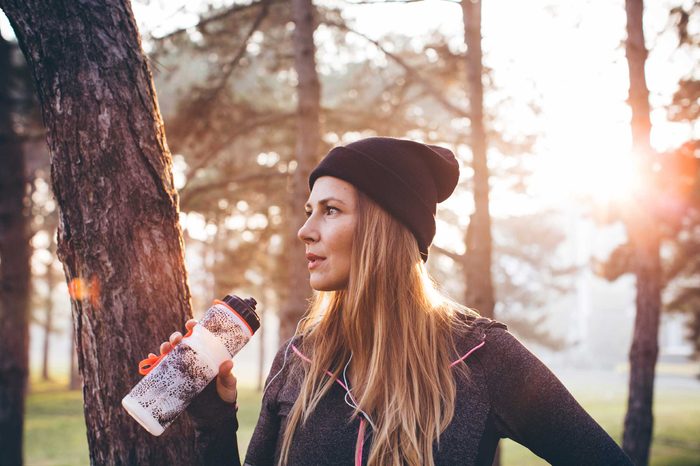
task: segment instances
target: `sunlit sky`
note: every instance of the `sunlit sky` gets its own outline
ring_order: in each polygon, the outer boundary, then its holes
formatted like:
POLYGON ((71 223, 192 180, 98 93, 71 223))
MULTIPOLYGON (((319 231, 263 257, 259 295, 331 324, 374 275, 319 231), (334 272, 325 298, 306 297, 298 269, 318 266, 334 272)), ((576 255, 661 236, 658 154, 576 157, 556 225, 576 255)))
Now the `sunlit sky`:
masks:
MULTIPOLYGON (((561 199, 562 194, 594 193, 604 197, 621 197, 630 182, 630 111, 627 105, 628 73, 622 43, 626 36, 624 2, 604 0, 579 2, 499 0, 483 2, 482 26, 485 65, 493 68, 496 84, 504 92, 527 99, 534 98, 543 110, 536 122, 526 115, 513 114, 505 124, 530 130, 534 129, 542 134, 537 146, 538 164, 532 190, 541 199, 561 199)), ((647 78, 651 92, 652 106, 657 108, 652 115, 653 124, 652 143, 657 150, 664 150, 676 146, 690 136, 687 126, 667 123, 663 106, 668 103, 679 79, 692 66, 689 58, 675 52, 675 39, 672 34, 658 35, 668 23, 668 8, 657 2, 648 2, 645 20, 647 43, 652 49, 647 68, 647 78)), ((389 28, 408 34, 437 28, 460 39, 463 33, 460 5, 437 0, 405 5, 358 6, 352 9, 362 30, 378 39, 389 28)))
MULTIPOLYGON (((533 207, 532 198, 540 199, 537 204, 558 203, 581 194, 593 194, 600 199, 622 197, 632 180, 630 174, 630 111, 626 103, 628 79, 623 43, 626 35, 624 0, 559 1, 555 0, 500 0, 483 2, 482 29, 485 65, 493 69, 497 92, 486 96, 486 106, 498 99, 500 93, 522 98, 523 105, 506 109, 507 119, 503 123, 511 132, 526 131, 540 134, 535 150, 535 177, 529 192, 529 208, 533 207), (525 110, 526 101, 535 101, 543 110, 535 120, 525 110)), ((686 125, 667 123, 663 106, 668 103, 680 77, 689 71, 693 63, 692 58, 676 50, 675 35, 660 32, 668 26, 669 1, 647 2, 645 16, 645 35, 651 52, 647 64, 647 79, 651 94, 653 132, 652 144, 658 151, 674 147, 690 137, 690 129, 686 125)), ((356 29, 376 39, 390 32, 419 36, 437 29, 460 43, 464 37, 460 4, 442 0, 430 0, 406 4, 354 5, 338 0, 323 0, 329 4, 343 5, 346 17, 354 20, 356 29)), ((195 12, 203 7, 195 2, 136 1, 131 4, 141 31, 153 31, 156 36, 177 28, 193 25, 197 19, 195 12)), ((494 215, 507 215, 526 206, 516 207, 512 198, 501 200, 495 195, 491 210, 494 215)), ((370 44, 356 36, 351 39, 366 48, 369 57, 382 55, 370 44)), ((323 41, 327 31, 320 27, 316 36, 317 42, 323 41)), ((6 21, 2 26, 5 36, 8 28, 6 21)))

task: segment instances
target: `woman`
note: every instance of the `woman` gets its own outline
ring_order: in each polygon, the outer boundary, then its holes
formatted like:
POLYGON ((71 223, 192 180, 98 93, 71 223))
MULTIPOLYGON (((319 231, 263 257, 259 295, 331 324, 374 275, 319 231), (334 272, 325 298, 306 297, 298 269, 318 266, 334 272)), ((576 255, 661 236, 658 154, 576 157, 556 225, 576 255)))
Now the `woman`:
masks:
MULTIPOLYGON (((435 207, 453 192, 460 173, 453 152, 440 147, 391 138, 369 138, 332 149, 310 175, 310 194, 306 207, 308 219, 297 234, 306 247, 311 287, 317 291, 295 337, 284 344, 276 356, 265 388, 260 416, 245 459, 245 465, 367 464, 372 465, 491 465, 499 438, 512 438, 553 464, 628 465, 630 460, 544 365, 509 333, 504 324, 487 319, 439 294, 424 266, 435 231, 435 207)), ((236 384, 231 361, 221 365, 219 376, 188 409, 196 428, 199 451, 205 464, 240 464, 236 442, 236 384)), ((176 332, 161 348, 162 353, 182 338, 176 332)))

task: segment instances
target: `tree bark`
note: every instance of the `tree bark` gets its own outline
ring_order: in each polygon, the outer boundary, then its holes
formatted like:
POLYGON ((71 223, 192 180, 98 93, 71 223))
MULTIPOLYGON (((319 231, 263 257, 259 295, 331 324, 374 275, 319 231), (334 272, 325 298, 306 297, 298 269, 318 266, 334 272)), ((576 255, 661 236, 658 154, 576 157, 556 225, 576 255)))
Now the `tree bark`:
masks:
POLYGON ((487 163, 487 141, 483 113, 483 100, 481 32, 481 0, 462 0, 465 40, 467 47, 467 83, 470 106, 469 112, 471 127, 470 139, 473 159, 472 164, 474 172, 474 194, 475 210, 471 217, 465 240, 467 251, 463 258, 463 263, 466 274, 466 287, 465 304, 478 310, 482 316, 492 318, 495 302, 491 272, 492 254, 491 220, 489 209, 489 171, 487 163))
POLYGON ((290 178, 290 193, 288 211, 289 227, 287 239, 287 261, 288 289, 285 302, 281 309, 280 324, 280 341, 284 341, 293 335, 297 323, 307 309, 307 299, 311 293, 304 247, 297 238, 297 231, 305 221, 303 206, 308 194, 308 177, 316 159, 320 144, 320 85, 315 62, 315 47, 313 35, 315 29, 314 8, 311 0, 291 0, 292 14, 295 25, 293 37, 294 47, 294 62, 298 80, 297 91, 298 100, 297 119, 296 167, 290 178))
POLYGON ((23 421, 28 372, 28 327, 30 276, 30 247, 28 233, 28 216, 24 206, 26 182, 23 151, 21 144, 14 131, 12 121, 12 107, 10 97, 11 46, 0 36, 0 167, 0 257, 0 464, 10 466, 22 464, 23 421))
POLYGON ((83 381, 84 409, 91 463, 116 465, 139 464, 191 464, 193 456, 193 431, 184 415, 160 437, 149 436, 120 406, 121 399, 139 379, 137 362, 192 316, 184 259, 184 246, 178 220, 178 196, 173 184, 171 160, 148 64, 141 48, 140 40, 129 2, 122 0, 41 1, 33 0, 0 0, 0 5, 9 18, 34 77, 41 104, 51 156, 52 188, 59 207, 58 256, 62 263, 71 295, 72 312, 75 324, 79 368, 83 381))
MULTIPOLYGON (((637 465, 648 465, 653 428, 653 414, 652 410, 655 370, 658 353, 658 332, 660 315, 661 297, 660 235, 651 209, 638 209, 633 207, 631 215, 626 219, 626 226, 634 252, 634 265, 637 291, 636 302, 636 315, 630 356, 630 373, 627 411, 624 424, 623 449, 637 465)), ((631 129, 633 146, 644 179, 652 180, 653 151, 650 144, 650 134, 651 130, 649 96, 644 70, 647 54, 643 30, 643 0, 626 0, 627 29, 626 52, 630 83, 628 100, 632 111, 631 129)), ((645 186, 639 205, 654 205, 649 197, 653 195, 652 183, 640 183, 645 186)))

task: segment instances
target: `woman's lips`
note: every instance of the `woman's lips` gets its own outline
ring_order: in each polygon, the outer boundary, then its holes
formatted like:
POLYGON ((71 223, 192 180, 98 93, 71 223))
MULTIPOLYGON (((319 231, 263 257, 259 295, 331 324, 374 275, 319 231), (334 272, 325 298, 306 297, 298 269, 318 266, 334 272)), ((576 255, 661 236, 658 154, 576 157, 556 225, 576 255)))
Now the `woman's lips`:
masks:
POLYGON ((309 260, 308 265, 308 269, 311 270, 319 266, 322 261, 326 259, 318 258, 314 258, 316 259, 309 260))

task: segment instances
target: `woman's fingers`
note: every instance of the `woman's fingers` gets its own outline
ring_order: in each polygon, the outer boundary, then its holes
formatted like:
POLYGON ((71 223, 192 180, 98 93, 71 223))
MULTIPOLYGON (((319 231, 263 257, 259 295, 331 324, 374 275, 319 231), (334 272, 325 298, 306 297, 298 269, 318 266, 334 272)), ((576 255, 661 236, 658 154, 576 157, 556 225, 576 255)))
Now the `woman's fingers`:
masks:
POLYGON ((172 333, 169 339, 169 343, 170 342, 172 346, 174 346, 179 343, 183 336, 182 335, 180 332, 175 332, 173 333, 172 333))
POLYGON ((172 349, 172 345, 168 342, 163 342, 160 346, 160 353, 163 354, 168 352, 172 349))
MULTIPOLYGON (((159 349, 160 354, 164 354, 168 352, 182 340, 183 336, 181 332, 177 331, 171 334, 168 341, 162 343, 159 349)), ((194 319, 190 319, 186 322, 185 326, 188 332, 199 322, 194 319)))

